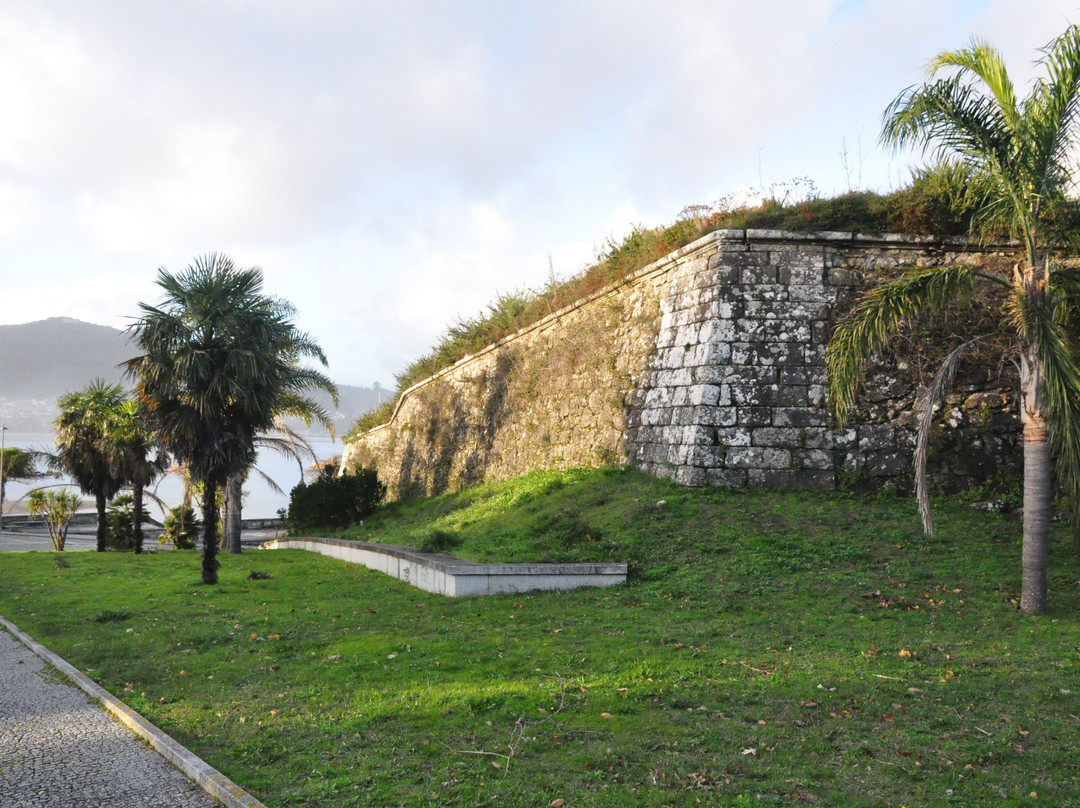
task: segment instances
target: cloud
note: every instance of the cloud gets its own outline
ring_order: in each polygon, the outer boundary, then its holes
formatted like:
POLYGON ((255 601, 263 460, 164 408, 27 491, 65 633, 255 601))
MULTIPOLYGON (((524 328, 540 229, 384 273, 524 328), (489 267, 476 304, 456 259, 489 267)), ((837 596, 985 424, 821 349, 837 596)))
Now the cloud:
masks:
POLYGON ((957 0, 766 0, 739 4, 709 0, 551 0, 507 3, 494 0, 419 0, 403 3, 351 0, 195 0, 181 4, 53 0, 0 6, 0 98, 6 121, 0 132, 0 277, 5 301, 20 300, 20 312, 47 311, 102 322, 154 295, 154 267, 180 268, 202 252, 222 249, 242 264, 262 263, 269 290, 297 303, 304 326, 323 342, 342 377, 382 381, 428 347, 454 315, 471 316, 498 292, 544 283, 550 262, 561 277, 578 271, 609 235, 619 239, 629 225, 668 222, 687 204, 709 202, 738 189, 810 176, 823 191, 843 190, 858 176, 869 187, 889 187, 906 178, 906 158, 886 155, 876 145, 881 111, 939 49, 965 45, 973 32, 1003 47, 1011 67, 1024 75, 1038 47, 1063 29, 1073 0, 957 0), (58 309, 35 306, 49 288, 51 282, 58 309), (840 150, 847 144, 850 167, 844 172, 840 150))

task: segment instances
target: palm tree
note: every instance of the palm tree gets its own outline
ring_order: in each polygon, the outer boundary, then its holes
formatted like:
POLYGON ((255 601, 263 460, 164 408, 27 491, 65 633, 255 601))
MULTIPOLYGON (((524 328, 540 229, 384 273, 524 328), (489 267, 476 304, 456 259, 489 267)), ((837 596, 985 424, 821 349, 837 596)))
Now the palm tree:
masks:
POLYGON ((6 496, 6 483, 11 480, 22 481, 34 479, 43 475, 38 471, 36 463, 40 456, 39 453, 15 447, 5 447, 0 454, 0 530, 3 526, 2 515, 3 503, 6 496))
POLYGON ((317 371, 299 366, 299 359, 314 358, 325 365, 326 359, 318 345, 290 322, 295 310, 289 303, 262 294, 263 276, 258 268, 238 269, 228 257, 214 253, 200 258, 178 275, 159 268, 157 282, 165 294, 160 306, 141 305, 142 315, 130 328, 131 338, 144 353, 126 362, 127 372, 135 377, 137 395, 170 454, 188 466, 192 479, 203 484, 202 507, 204 520, 202 578, 206 584, 217 583, 218 516, 217 493, 231 475, 253 465, 256 436, 272 426, 275 415, 292 396, 302 398, 305 389, 332 387, 332 382, 317 371))
MULTIPOLYGON (((274 480, 253 466, 231 475, 226 483, 223 505, 223 544, 230 553, 236 554, 241 552, 241 525, 243 484, 252 470, 256 471, 274 492, 280 494, 284 493, 274 480)), ((304 437, 288 426, 279 414, 271 431, 259 435, 256 440, 257 448, 261 450, 269 449, 283 456, 295 459, 298 464, 301 478, 303 478, 305 459, 316 460, 315 452, 304 437)), ((327 414, 321 408, 317 411, 292 413, 303 418, 305 425, 309 425, 312 419, 318 420, 333 436, 333 426, 327 414)), ((337 392, 335 388, 328 391, 337 401, 337 392)))
POLYGON ((133 501, 132 528, 133 526, 134 553, 141 554, 143 547, 144 489, 168 468, 168 456, 157 435, 149 426, 145 412, 136 401, 127 400, 120 403, 115 410, 112 428, 104 440, 104 451, 116 475, 132 487, 133 501))
MULTIPOLYGON (((1006 228, 1024 243, 1023 259, 1004 273, 970 265, 914 269, 866 293, 832 336, 827 353, 830 406, 841 424, 850 412, 865 360, 883 350, 891 334, 925 312, 948 307, 986 283, 999 289, 1003 300, 999 325, 1009 337, 1020 372, 1021 415, 1024 432, 1024 513, 1021 611, 1028 614, 1045 612, 1047 605, 1048 526, 1052 496, 1052 449, 1056 450, 1061 480, 1080 507, 1080 358, 1075 337, 1080 318, 1080 273, 1053 260, 1056 229, 1072 178, 1068 167, 1080 106, 1080 27, 1072 26, 1044 49, 1038 63, 1046 70, 1023 101, 1018 101, 999 51, 977 40, 965 49, 940 53, 929 65, 927 82, 904 91, 885 111, 882 142, 896 148, 918 146, 945 164, 963 169, 982 203, 978 214, 984 224, 1006 228)), ((983 337, 974 337, 954 349, 937 375, 925 403, 921 445, 925 447, 929 418, 965 349, 983 337)), ((916 459, 925 529, 930 532, 924 451, 916 459)))
POLYGON ((115 426, 116 410, 125 397, 120 385, 112 385, 100 379, 96 379, 80 391, 67 394, 58 400, 59 414, 55 421, 57 453, 55 464, 69 474, 84 494, 94 495, 97 514, 97 551, 105 552, 108 526, 106 515, 107 502, 120 490, 123 481, 109 461, 105 445, 106 438, 115 426))

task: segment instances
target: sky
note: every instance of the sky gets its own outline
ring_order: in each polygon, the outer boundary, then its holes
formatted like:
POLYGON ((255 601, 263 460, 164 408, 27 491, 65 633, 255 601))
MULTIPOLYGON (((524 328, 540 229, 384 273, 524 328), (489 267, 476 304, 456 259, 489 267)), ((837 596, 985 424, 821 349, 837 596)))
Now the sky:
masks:
POLYGON ((904 186, 919 155, 889 153, 877 145, 882 111, 904 88, 919 82, 932 55, 984 38, 1002 51, 1019 86, 1032 80, 1039 49, 1080 18, 1079 0, 296 0, 0 0, 0 323, 21 323, 59 316, 123 328, 139 315, 139 302, 159 303, 158 268, 180 273, 197 257, 216 250, 265 273, 265 291, 296 306, 296 323, 324 347, 332 379, 345 384, 394 386, 394 375, 427 350, 456 318, 473 316, 498 294, 539 287, 552 275, 565 278, 587 266, 609 238, 620 239, 631 227, 671 223, 688 204, 713 204, 733 194, 803 192, 808 179, 822 195, 857 189, 885 191, 904 186))

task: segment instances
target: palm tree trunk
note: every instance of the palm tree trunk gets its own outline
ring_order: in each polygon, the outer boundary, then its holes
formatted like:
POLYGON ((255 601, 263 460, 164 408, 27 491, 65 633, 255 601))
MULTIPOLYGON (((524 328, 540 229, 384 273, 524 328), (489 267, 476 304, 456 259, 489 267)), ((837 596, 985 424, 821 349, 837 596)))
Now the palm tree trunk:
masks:
POLYGON ((1026 424, 1024 430, 1024 512, 1023 523, 1021 611, 1026 614, 1041 614, 1047 611, 1047 569, 1049 520, 1052 495, 1052 461, 1047 426, 1044 420, 1041 424, 1026 424))
POLYGON ((1041 614, 1047 611, 1047 568, 1049 537, 1049 521, 1053 490, 1053 467, 1048 424, 1043 407, 1043 365, 1032 351, 1024 350, 1021 354, 1021 407, 1024 430, 1024 484, 1022 558, 1022 580, 1020 610, 1025 614, 1041 614))
POLYGON ((108 529, 107 516, 107 500, 103 491, 99 489, 95 492, 95 500, 97 515, 96 546, 97 552, 105 552, 108 529))
POLYGON ((223 521, 224 531, 224 545, 231 554, 239 554, 241 550, 242 487, 243 472, 238 472, 230 475, 226 484, 225 495, 225 512, 223 521))
POLYGON ((202 507, 204 523, 204 536, 202 566, 202 580, 204 584, 218 584, 218 569, 220 565, 216 558, 218 546, 218 512, 216 500, 217 485, 210 482, 204 483, 202 507))
POLYGON ((133 541, 135 554, 142 554, 143 550, 143 539, 144 539, 142 526, 143 518, 143 486, 136 483, 133 487, 133 541))

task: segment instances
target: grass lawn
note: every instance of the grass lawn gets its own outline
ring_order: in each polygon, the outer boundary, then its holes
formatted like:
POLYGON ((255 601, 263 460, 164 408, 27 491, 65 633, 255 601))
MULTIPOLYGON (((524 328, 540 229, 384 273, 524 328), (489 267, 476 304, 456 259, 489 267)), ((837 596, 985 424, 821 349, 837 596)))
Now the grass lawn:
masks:
POLYGON ((627 471, 548 472, 421 502, 388 506, 351 533, 358 538, 418 545, 432 529, 455 530, 465 539, 458 555, 481 560, 628 560, 631 582, 613 589, 453 600, 420 591, 374 572, 298 550, 224 555, 219 586, 201 585, 197 554, 64 554, 4 554, 0 559, 0 612, 271 806, 551 806, 697 806, 847 805, 1080 806, 1080 569, 1063 524, 1054 525, 1048 616, 1027 619, 1018 613, 1020 523, 1016 517, 984 515, 956 502, 937 505, 938 536, 923 540, 912 501, 888 497, 684 489, 627 471))

